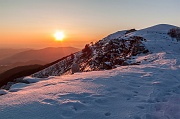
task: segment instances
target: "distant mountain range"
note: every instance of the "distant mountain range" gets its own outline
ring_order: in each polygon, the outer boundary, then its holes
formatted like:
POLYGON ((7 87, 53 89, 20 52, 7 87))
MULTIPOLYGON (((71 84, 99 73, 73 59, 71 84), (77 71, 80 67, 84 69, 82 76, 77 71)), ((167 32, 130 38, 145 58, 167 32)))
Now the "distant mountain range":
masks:
POLYGON ((5 49, 0 51, 0 56, 2 57, 3 53, 4 55, 6 54, 6 56, 0 60, 0 73, 1 73, 8 70, 18 66, 32 65, 35 64, 43 65, 54 61, 59 59, 72 53, 79 51, 79 49, 78 48, 68 47, 60 47, 56 48, 52 47, 49 47, 47 48, 35 50, 31 49, 29 50, 25 50, 25 51, 20 49, 18 50, 14 50, 14 51, 9 49, 5 49), (4 52, 8 51, 7 53, 4 52), (13 54, 15 55, 12 55, 13 54), (8 56, 10 57, 7 57, 8 56))
POLYGON ((24 51, 31 50, 29 49, 19 49, 5 48, 1 48, 0 51, 0 60, 4 59, 11 56, 24 51))
POLYGON ((0 65, 7 65, 20 62, 28 62, 34 60, 35 62, 35 60, 44 62, 48 63, 61 58, 69 54, 79 51, 79 49, 71 47, 60 47, 56 48, 52 47, 50 47, 46 48, 37 50, 29 50, 21 52, 7 58, 0 60, 0 65))

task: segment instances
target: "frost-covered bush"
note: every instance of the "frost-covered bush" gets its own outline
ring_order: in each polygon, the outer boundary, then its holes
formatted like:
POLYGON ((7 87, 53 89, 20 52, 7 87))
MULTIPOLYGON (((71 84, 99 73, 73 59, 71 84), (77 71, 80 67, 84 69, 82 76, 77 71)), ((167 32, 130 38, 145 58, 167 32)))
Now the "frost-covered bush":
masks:
POLYGON ((169 33, 168 31, 168 36, 169 34, 172 38, 176 38, 178 42, 179 40, 180 42, 180 28, 172 28, 174 29, 170 29, 169 33))
POLYGON ((131 30, 127 30, 125 34, 132 33, 130 32, 135 32, 137 30, 135 29, 129 29, 131 30))

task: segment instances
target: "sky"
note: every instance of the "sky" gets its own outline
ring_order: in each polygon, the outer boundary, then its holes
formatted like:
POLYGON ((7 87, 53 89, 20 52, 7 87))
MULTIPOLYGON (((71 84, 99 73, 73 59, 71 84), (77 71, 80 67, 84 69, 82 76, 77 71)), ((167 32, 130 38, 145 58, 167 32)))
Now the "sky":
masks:
POLYGON ((179 16, 180 8, 180 0, 0 0, 0 48, 38 48, 53 47, 70 46, 80 48, 84 47, 88 43, 97 41, 101 39, 114 32, 133 28, 140 29, 144 28, 158 24, 170 24, 180 26, 180 14, 179 16), (55 41, 53 35, 57 30, 64 32, 65 36, 64 40, 60 42, 55 41))

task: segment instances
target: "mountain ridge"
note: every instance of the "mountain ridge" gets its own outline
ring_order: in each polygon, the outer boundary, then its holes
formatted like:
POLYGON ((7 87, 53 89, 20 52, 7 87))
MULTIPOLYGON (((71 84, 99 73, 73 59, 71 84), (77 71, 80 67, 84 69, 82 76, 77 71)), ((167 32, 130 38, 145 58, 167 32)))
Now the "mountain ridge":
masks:
POLYGON ((56 47, 58 48, 52 47, 48 47, 46 48, 34 50, 29 50, 22 52, 19 53, 7 58, 0 60, 0 64, 3 65, 8 65, 12 63, 19 62, 27 62, 31 60, 43 60, 41 61, 46 62, 48 63, 54 61, 58 59, 74 52, 76 52, 80 49, 76 48, 70 47, 56 47), (46 53, 47 54, 51 55, 48 57, 46 57, 46 53))
MULTIPOLYGON (((89 71, 107 69, 111 69, 116 67, 116 65, 132 65, 136 64, 137 65, 141 63, 137 62, 134 62, 134 60, 132 60, 132 56, 140 55, 142 54, 146 55, 146 54, 159 52, 165 50, 169 50, 169 52, 173 52, 173 51, 170 45, 174 46, 175 41, 174 43, 171 38, 168 34, 168 31, 173 28, 177 28, 179 27, 165 24, 160 24, 158 25, 152 26, 147 28, 131 32, 127 34, 126 34, 128 30, 119 31, 114 33, 115 34, 111 34, 99 41, 94 44, 86 45, 84 49, 80 52, 76 53, 74 57, 71 59, 71 56, 67 61, 70 62, 68 66, 66 66, 66 71, 70 72, 72 64, 75 62, 76 63, 80 66, 80 71, 89 71), (168 49, 163 49, 163 47, 167 48, 168 49), (75 56, 77 58, 73 59, 75 56)), ((42 71, 36 73, 31 76, 39 77, 37 76, 39 75, 41 77, 45 76, 53 75, 57 76, 61 74, 65 73, 63 67, 63 62, 66 62, 66 61, 62 61, 62 63, 59 62, 59 65, 58 63, 48 69, 48 68, 42 71), (52 72, 49 75, 48 74, 48 72, 52 72)), ((178 52, 178 48, 176 48, 176 52, 178 52)))
POLYGON ((154 30, 152 31, 161 30, 166 30, 166 32, 171 29, 174 28, 178 27, 177 26, 169 24, 159 24, 155 25, 142 29, 139 30, 154 30))

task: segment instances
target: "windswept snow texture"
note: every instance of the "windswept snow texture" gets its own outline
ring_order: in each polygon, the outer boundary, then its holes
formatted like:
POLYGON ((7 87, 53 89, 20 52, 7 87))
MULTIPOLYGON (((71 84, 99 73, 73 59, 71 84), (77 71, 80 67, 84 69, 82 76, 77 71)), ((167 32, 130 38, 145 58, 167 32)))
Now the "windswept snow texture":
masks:
POLYGON ((166 24, 161 24, 157 25, 140 30, 143 31, 141 30, 148 31, 154 31, 161 32, 159 31, 166 33, 170 30, 170 29, 175 28, 177 27, 172 25, 166 24))
POLYGON ((0 95, 4 95, 8 93, 6 90, 2 89, 0 89, 0 95))
POLYGON ((66 75, 54 77, 45 80, 41 79, 39 82, 26 85, 17 84, 19 85, 13 87, 18 88, 18 90, 14 92, 7 92, 7 94, 0 96, 0 119, 180 119, 180 53, 180 43, 175 40, 173 40, 168 36, 166 32, 163 33, 159 31, 154 32, 150 31, 140 30, 126 35, 126 37, 121 35, 120 37, 127 38, 133 36, 140 36, 146 38, 148 42, 144 42, 145 45, 151 53, 135 56, 131 59, 131 62, 141 62, 140 65, 121 66, 111 70, 76 73, 72 75, 66 75))

